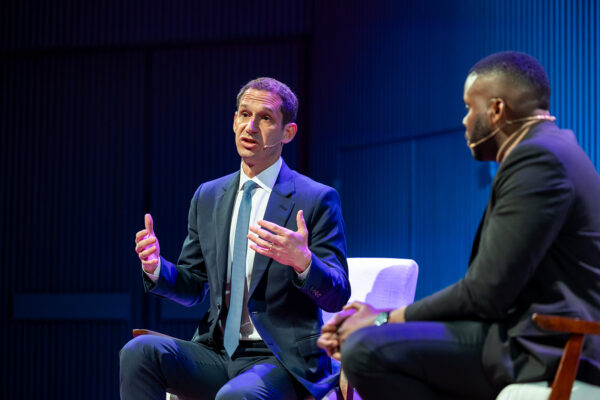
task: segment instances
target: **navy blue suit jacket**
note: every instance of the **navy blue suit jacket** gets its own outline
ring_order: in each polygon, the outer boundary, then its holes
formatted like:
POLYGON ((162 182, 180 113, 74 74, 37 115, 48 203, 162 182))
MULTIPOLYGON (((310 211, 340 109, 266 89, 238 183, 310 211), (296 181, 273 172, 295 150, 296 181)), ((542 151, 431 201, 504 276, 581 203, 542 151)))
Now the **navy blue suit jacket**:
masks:
MULTIPOLYGON (((577 143, 572 131, 559 129, 554 123, 544 122, 534 127, 503 161, 494 179, 490 198, 474 242, 468 271, 462 280, 407 307, 406 320, 477 320, 490 322, 490 326, 484 346, 482 361, 491 382, 499 389, 510 383, 544 380, 552 381, 567 335, 541 330, 530 320, 533 313, 560 315, 600 321, 600 178, 589 158, 577 143)), ((578 379, 600 385, 600 336, 590 335, 585 338, 578 379)))
MULTIPOLYGON (((336 377, 333 373, 331 361, 316 344, 322 324, 321 309, 331 312, 339 311, 350 297, 344 227, 339 196, 334 189, 316 182, 290 169, 283 163, 266 208, 264 219, 292 230, 297 231, 296 216, 298 210, 303 210, 309 234, 308 244, 313 256, 309 274, 304 282, 300 283, 292 267, 284 265, 257 253, 255 257, 252 276, 249 286, 249 313, 253 323, 267 345, 290 373, 317 398, 324 395, 335 383, 336 377)), ((205 316, 201 320, 192 340, 216 346, 222 346, 222 334, 217 321, 226 317, 225 294, 230 225, 240 172, 202 184, 196 191, 191 202, 188 219, 188 231, 177 266, 162 258, 160 276, 156 284, 145 278, 146 289, 152 293, 170 299, 187 306, 193 306, 209 296, 210 306, 205 316)))

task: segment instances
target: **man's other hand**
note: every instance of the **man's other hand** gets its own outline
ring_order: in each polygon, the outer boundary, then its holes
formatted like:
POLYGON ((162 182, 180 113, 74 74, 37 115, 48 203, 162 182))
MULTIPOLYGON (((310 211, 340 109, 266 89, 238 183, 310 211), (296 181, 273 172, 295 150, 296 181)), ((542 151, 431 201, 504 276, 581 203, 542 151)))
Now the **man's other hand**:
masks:
POLYGON ((153 231, 153 220, 151 214, 145 214, 145 228, 137 233, 135 239, 136 245, 135 250, 141 261, 143 270, 150 274, 154 273, 158 265, 159 261, 160 249, 159 242, 153 231))
POLYGON ((290 266, 298 273, 302 273, 310 265, 312 258, 312 254, 308 247, 308 231, 303 216, 303 211, 299 210, 296 217, 298 230, 295 232, 268 221, 260 220, 257 224, 261 227, 250 226, 249 229, 248 239, 253 242, 249 247, 258 253, 271 258, 282 264, 290 266))
POLYGON ((329 356, 339 361, 341 357, 340 351, 341 345, 339 340, 338 329, 341 324, 347 319, 353 315, 356 311, 355 309, 348 309, 338 313, 326 324, 322 326, 321 335, 317 342, 318 346, 326 351, 329 356))

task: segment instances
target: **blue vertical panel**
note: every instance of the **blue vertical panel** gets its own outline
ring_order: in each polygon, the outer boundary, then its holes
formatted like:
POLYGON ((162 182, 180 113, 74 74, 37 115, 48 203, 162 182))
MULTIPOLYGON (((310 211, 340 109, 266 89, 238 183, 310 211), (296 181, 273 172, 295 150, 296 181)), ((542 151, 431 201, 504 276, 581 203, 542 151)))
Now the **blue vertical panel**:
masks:
POLYGON ((600 17, 598 2, 594 0, 555 0, 550 2, 543 0, 513 0, 509 2, 498 2, 493 5, 494 13, 489 25, 499 34, 493 40, 494 50, 516 50, 528 53, 536 57, 544 66, 549 76, 552 89, 550 112, 557 117, 557 124, 564 128, 573 129, 581 145, 593 161, 596 168, 600 171, 600 144, 597 138, 600 124, 600 116, 598 112, 598 100, 600 96, 600 86, 598 82, 599 64, 600 17))
POLYGON ((378 143, 372 145, 342 148, 340 176, 342 177, 339 186, 346 226, 348 251, 350 257, 387 257, 410 258, 411 242, 411 148, 410 141, 378 143))
POLYGON ((474 161, 465 142, 463 129, 444 134, 415 139, 413 159, 414 177, 412 210, 413 220, 411 235, 414 242, 413 256, 420 264, 420 274, 415 298, 421 298, 453 283, 463 276, 467 268, 473 239, 479 222, 485 208, 492 178, 489 164, 474 161))
MULTIPOLYGON (((115 358, 127 328, 124 322, 82 322, 78 324, 18 320, 21 316, 10 308, 12 295, 22 293, 129 292, 134 271, 130 267, 133 257, 134 208, 141 203, 142 162, 138 146, 143 140, 143 62, 139 54, 22 54, 4 58, 1 64, 0 119, 2 123, 2 222, 1 226, 3 263, 2 276, 2 314, 12 319, 2 322, 2 373, 17 377, 2 384, 2 398, 47 398, 74 398, 77 391, 102 385, 98 392, 83 398, 115 398, 117 369, 115 358), (89 368, 104 369, 100 374, 85 373, 86 357, 92 363, 89 368), (73 356, 83 361, 73 365, 73 356), (101 367, 92 360, 103 361, 101 367)), ((93 318, 96 308, 106 315, 106 307, 113 307, 117 314, 119 305, 94 304, 86 311, 93 318)))
MULTIPOLYGON (((414 137, 415 150, 411 155, 415 161, 411 191, 417 196, 411 204, 413 255, 421 266, 417 297, 421 297, 448 284, 464 273, 472 238, 489 189, 490 165, 471 163, 461 141, 449 143, 447 136, 437 133, 456 129, 463 117, 462 86, 468 70, 476 61, 493 52, 503 50, 519 50, 535 55, 547 69, 552 86, 551 111, 556 116, 559 126, 573 129, 583 147, 600 171, 598 129, 599 69, 600 15, 598 2, 593 0, 512 0, 500 2, 426 0, 422 2, 377 1, 366 8, 361 1, 317 2, 314 29, 314 61, 311 71, 312 93, 318 94, 312 102, 312 145, 311 172, 315 178, 330 183, 347 182, 346 172, 331 168, 339 163, 337 149, 414 137), (466 204, 479 205, 478 210, 447 214, 439 197, 440 187, 452 192, 448 209, 461 209, 466 204), (457 174, 472 177, 453 190, 447 186, 457 179, 457 174), (459 160, 447 155, 448 148, 463 149, 459 160), (450 265, 445 263, 447 254, 453 254, 450 265), (432 153, 439 161, 430 162, 432 153)), ((354 208, 344 208, 345 219, 362 223, 354 229, 369 229, 368 222, 350 214, 358 211, 354 208)), ((374 157, 363 161, 378 165, 378 160, 374 157)), ((380 212, 386 213, 387 203, 380 212)))
POLYGON ((445 130, 459 125, 464 108, 462 100, 463 83, 469 68, 476 59, 482 55, 476 44, 490 34, 486 30, 487 11, 484 2, 474 0, 457 2, 428 1, 416 2, 376 1, 367 8, 362 0, 316 2, 313 62, 311 73, 311 93, 315 94, 311 106, 312 125, 311 172, 316 179, 330 184, 339 178, 331 167, 330 149, 383 140, 391 140, 445 130))

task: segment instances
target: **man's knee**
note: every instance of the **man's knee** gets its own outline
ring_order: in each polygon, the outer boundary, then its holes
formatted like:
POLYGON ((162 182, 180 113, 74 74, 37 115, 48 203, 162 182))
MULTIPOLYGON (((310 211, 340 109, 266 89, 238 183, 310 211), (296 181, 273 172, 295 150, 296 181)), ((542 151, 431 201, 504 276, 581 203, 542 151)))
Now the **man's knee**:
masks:
POLYGON ((252 400, 261 399, 262 397, 254 391, 258 388, 243 388, 235 387, 228 383, 219 390, 215 397, 215 400, 237 400, 241 399, 252 400))
POLYGON ((370 341, 371 333, 369 328, 363 328, 351 334, 346 340, 343 345, 341 353, 341 364, 344 371, 348 377, 357 377, 370 370, 374 367, 373 362, 373 355, 370 341))
POLYGON ((142 335, 131 340, 123 346, 119 353, 121 374, 129 374, 137 370, 145 369, 150 364, 156 364, 158 359, 158 348, 159 344, 151 335, 142 335))

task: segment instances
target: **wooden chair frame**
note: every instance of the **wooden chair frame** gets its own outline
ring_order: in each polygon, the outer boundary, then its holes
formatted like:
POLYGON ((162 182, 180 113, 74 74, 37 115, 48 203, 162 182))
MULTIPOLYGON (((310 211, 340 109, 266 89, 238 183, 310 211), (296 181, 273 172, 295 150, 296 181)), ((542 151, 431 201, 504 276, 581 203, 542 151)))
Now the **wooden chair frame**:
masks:
POLYGON ((548 400, 569 400, 579 364, 583 343, 584 334, 591 334, 600 335, 600 322, 588 321, 579 319, 548 315, 534 314, 531 319, 541 328, 547 330, 569 333, 571 334, 565 346, 552 386, 551 393, 548 400))

